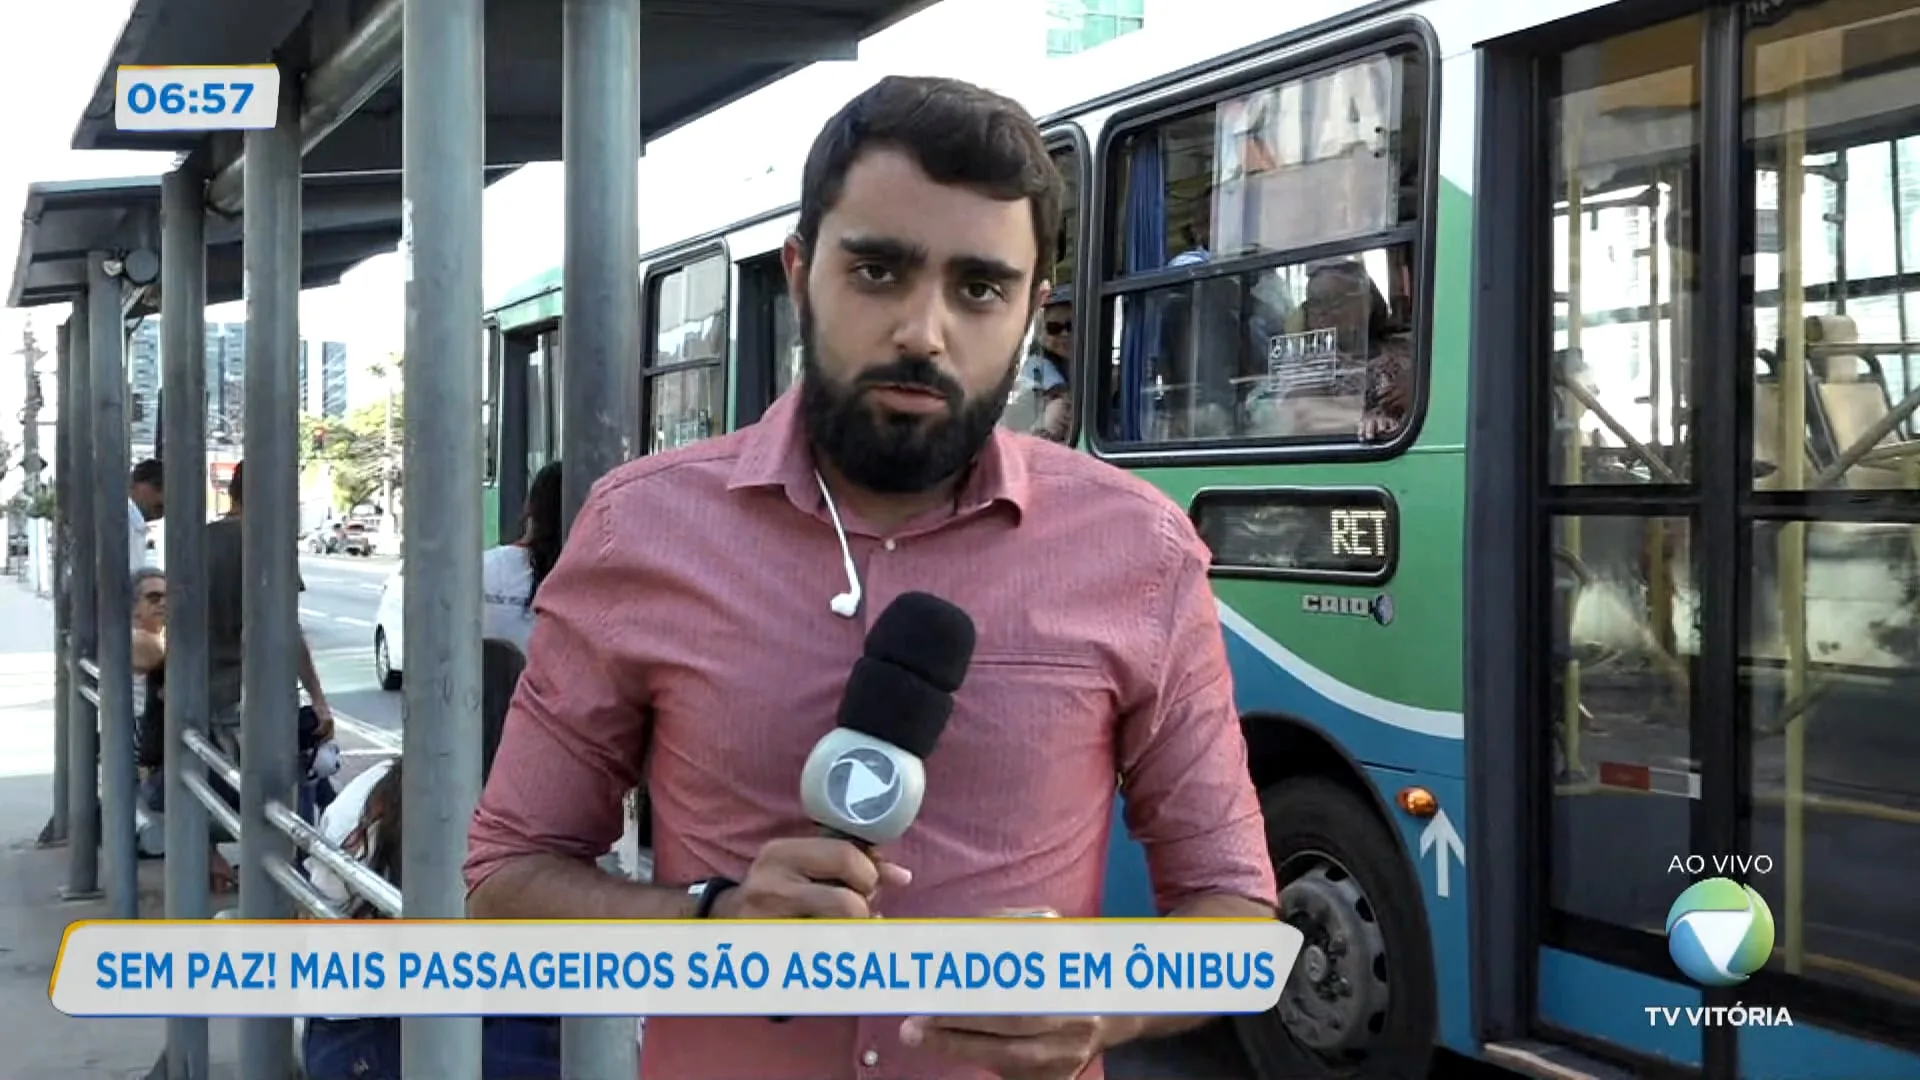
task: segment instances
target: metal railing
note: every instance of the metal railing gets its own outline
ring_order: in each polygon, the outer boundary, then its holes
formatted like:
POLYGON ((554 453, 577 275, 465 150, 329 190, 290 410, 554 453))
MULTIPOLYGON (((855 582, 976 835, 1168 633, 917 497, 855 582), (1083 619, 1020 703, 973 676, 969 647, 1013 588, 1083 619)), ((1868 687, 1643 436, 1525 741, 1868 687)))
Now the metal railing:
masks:
MULTIPOLYGON (((401 916, 401 893, 397 888, 332 842, 285 803, 271 799, 266 803, 265 818, 310 858, 334 873, 353 894, 357 895, 391 918, 401 916)), ((329 919, 345 918, 345 914, 316 890, 303 872, 281 856, 269 852, 262 861, 263 868, 295 901, 314 916, 329 919)), ((240 770, 202 733, 191 730, 181 733, 184 746, 207 765, 207 769, 237 791, 240 783, 240 770)), ((188 775, 181 779, 217 823, 238 841, 242 832, 238 815, 202 776, 188 775)))
POLYGON ((98 689, 100 674, 97 664, 93 660, 82 657, 77 660, 78 669, 84 678, 79 687, 79 694, 97 709, 100 705, 98 689))
MULTIPOLYGON (((401 893, 397 888, 331 841, 284 802, 271 798, 265 806, 265 819, 286 836, 308 857, 334 873, 349 891, 390 917, 401 917, 401 893)), ((320 893, 300 869, 276 853, 267 853, 262 861, 263 870, 303 908, 318 918, 335 919, 347 917, 334 903, 320 893)), ((219 827, 237 843, 242 839, 239 814, 222 794, 215 790, 204 776, 188 773, 180 780, 219 827)), ((180 734, 185 748, 206 764, 207 770, 237 792, 241 782, 240 770, 202 732, 188 729, 180 734)), ((81 696, 98 709, 100 670, 94 661, 84 657, 77 660, 81 696)))

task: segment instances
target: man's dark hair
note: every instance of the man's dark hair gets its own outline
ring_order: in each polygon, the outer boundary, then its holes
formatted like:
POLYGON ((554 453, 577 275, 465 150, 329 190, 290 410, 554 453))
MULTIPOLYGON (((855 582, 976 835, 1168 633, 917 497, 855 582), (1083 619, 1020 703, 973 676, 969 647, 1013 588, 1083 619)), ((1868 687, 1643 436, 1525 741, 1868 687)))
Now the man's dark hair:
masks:
POLYGON ((150 458, 142 461, 133 467, 130 477, 130 484, 147 484, 157 488, 164 488, 164 470, 161 460, 154 458, 150 458))
POLYGON ((797 233, 803 256, 811 262, 824 215, 840 200, 849 168, 866 150, 889 147, 907 153, 934 182, 965 187, 997 199, 1030 201, 1037 253, 1034 284, 1046 277, 1052 266, 1061 213, 1063 183, 1032 117, 1018 102, 975 85, 949 78, 888 76, 852 100, 827 122, 810 148, 804 169, 797 233))

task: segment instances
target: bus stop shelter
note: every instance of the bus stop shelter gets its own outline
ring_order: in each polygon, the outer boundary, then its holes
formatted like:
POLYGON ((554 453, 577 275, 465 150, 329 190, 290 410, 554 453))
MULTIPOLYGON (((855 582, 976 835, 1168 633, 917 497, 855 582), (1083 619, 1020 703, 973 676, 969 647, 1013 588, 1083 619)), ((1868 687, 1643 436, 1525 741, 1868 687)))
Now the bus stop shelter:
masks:
MULTIPOLYGON (((7 302, 9 307, 26 308, 76 302, 86 295, 86 254, 98 250, 120 257, 143 250, 152 260, 150 270, 158 271, 162 176, 120 179, 39 182, 29 186, 7 302)), ((400 238, 398 175, 342 174, 303 177, 301 288, 317 288, 337 284, 346 272, 372 256, 391 251, 400 238)), ((211 217, 205 226, 206 260, 205 301, 208 305, 243 300, 242 231, 238 219, 211 217)), ((129 318, 158 313, 158 279, 136 284, 141 268, 136 265, 127 275, 125 313, 129 318)), ((512 170, 489 169, 489 181, 512 170)))
MULTIPOLYGON (((60 598, 74 630, 67 799, 75 867, 89 868, 95 839, 105 839, 108 895, 118 913, 132 915, 132 799, 130 646, 125 633, 132 598, 111 575, 129 564, 124 530, 111 527, 126 495, 124 320, 144 305, 161 311, 168 517, 204 519, 206 398, 202 343, 206 303, 246 299, 247 622, 245 770, 209 749, 204 678, 206 659, 206 562, 201 529, 168 529, 167 917, 205 918, 206 775, 211 771, 239 780, 240 916, 285 919, 304 898, 285 870, 296 846, 331 864, 287 812, 293 800, 296 608, 298 295, 303 286, 329 283, 360 259, 398 243, 406 268, 406 641, 404 915, 431 919, 462 916, 465 830, 479 786, 482 301, 481 192, 490 176, 530 161, 565 160, 565 195, 565 503, 570 518, 593 482, 620 459, 623 375, 639 363, 638 164, 642 144, 815 61, 854 57, 859 41, 931 2, 921 0, 137 0, 74 133, 74 149, 163 150, 182 155, 172 173, 86 194, 47 186, 17 264, 13 304, 76 302, 76 316, 61 336, 61 401, 84 403, 86 423, 66 412, 58 431, 67 533, 90 540, 60 598), (268 63, 282 71, 277 126, 249 132, 120 132, 114 122, 118 67, 268 63), (101 758, 105 838, 74 810, 92 799, 91 756, 101 758)), ((479 1021, 471 1017, 405 1021, 405 1075, 446 1080, 479 1077, 479 1021)), ((628 1080, 636 1074, 631 1020, 567 1020, 566 1075, 585 1080, 628 1080)), ((240 1023, 239 1074, 269 1080, 293 1075, 291 1020, 250 1018, 240 1023)), ((208 1076, 205 1021, 170 1020, 162 1074, 174 1080, 208 1076)))

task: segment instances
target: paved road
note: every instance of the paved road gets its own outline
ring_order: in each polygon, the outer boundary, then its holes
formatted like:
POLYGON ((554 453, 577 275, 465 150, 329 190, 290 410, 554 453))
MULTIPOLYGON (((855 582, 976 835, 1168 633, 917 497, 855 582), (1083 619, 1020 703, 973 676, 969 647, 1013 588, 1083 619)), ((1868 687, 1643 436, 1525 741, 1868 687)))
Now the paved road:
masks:
POLYGON ((307 590, 300 596, 300 621, 314 652, 322 683, 344 729, 376 743, 388 742, 397 749, 401 728, 401 693, 381 691, 374 679, 372 643, 380 591, 387 578, 400 567, 399 558, 302 554, 299 568, 307 590))

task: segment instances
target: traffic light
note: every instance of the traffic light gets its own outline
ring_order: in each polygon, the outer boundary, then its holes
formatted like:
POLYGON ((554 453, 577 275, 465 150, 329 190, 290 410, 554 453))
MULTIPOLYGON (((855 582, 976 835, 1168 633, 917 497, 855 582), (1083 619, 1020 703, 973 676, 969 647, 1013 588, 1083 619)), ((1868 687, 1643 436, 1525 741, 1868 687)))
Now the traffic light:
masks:
POLYGON ((325 426, 319 426, 314 429, 312 448, 314 452, 319 453, 324 452, 327 438, 327 430, 325 426))

